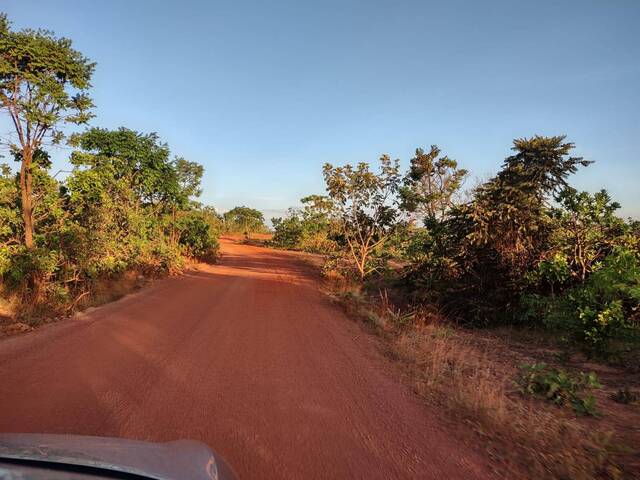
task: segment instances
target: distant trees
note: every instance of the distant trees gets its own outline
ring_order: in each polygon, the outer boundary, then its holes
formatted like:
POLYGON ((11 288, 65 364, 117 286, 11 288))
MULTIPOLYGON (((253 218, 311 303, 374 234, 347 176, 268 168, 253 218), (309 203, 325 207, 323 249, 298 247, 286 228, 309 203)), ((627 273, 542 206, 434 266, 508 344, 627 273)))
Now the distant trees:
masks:
POLYGON ((305 251, 313 253, 320 253, 329 254, 336 251, 338 244, 336 239, 340 234, 339 226, 333 214, 333 204, 327 196, 311 195, 301 199, 303 209, 290 209, 285 217, 273 218, 272 222, 275 233, 271 243, 278 247, 305 251))
POLYGON ((87 93, 95 65, 73 48, 70 40, 56 37, 50 32, 42 30, 31 30, 13 31, 5 14, 0 14, 0 106, 11 118, 17 140, 9 145, 20 163, 20 199, 23 227, 24 243, 27 248, 34 248, 34 223, 35 207, 33 187, 34 158, 42 154, 42 148, 46 142, 58 143, 64 138, 60 126, 65 123, 80 124, 87 122, 91 117, 89 111, 93 104, 87 93))
POLYGON ((223 215, 225 227, 226 231, 234 233, 252 233, 263 232, 267 230, 262 212, 245 206, 239 206, 230 210, 223 215))

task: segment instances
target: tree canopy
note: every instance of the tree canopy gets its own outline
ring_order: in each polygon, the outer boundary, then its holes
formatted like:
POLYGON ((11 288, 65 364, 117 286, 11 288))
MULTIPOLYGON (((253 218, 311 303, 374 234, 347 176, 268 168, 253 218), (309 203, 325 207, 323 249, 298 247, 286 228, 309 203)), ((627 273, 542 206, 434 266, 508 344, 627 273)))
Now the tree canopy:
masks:
POLYGON ((260 232, 266 230, 266 226, 264 222, 264 215, 258 210, 244 206, 238 206, 223 214, 226 230, 235 233, 249 233, 260 232))
POLYGON ((16 140, 10 143, 11 149, 19 153, 17 157, 21 163, 20 173, 21 203, 25 246, 34 247, 34 219, 32 173, 33 156, 46 142, 59 143, 63 137, 62 127, 65 123, 76 124, 86 123, 92 116, 90 110, 93 104, 87 93, 95 65, 72 47, 70 39, 55 37, 53 33, 45 30, 31 30, 13 31, 5 14, 0 14, 0 105, 8 114, 12 121, 16 140))

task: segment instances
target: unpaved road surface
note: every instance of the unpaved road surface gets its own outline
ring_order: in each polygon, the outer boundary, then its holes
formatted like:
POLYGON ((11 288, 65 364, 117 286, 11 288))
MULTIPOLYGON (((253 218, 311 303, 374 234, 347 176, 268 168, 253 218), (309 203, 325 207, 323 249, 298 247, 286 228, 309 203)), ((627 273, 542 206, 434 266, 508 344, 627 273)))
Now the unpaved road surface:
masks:
POLYGON ((379 352, 375 341, 320 293, 315 278, 295 254, 236 244, 228 240, 223 242, 223 260, 217 265, 179 277, 162 280, 132 295, 82 315, 26 334, 0 341, 0 431, 88 434, 160 441, 188 438, 204 441, 227 459, 242 479, 270 479, 353 478, 381 479, 402 478, 467 479, 491 477, 485 459, 447 431, 436 410, 430 410, 398 380, 398 372, 379 352))

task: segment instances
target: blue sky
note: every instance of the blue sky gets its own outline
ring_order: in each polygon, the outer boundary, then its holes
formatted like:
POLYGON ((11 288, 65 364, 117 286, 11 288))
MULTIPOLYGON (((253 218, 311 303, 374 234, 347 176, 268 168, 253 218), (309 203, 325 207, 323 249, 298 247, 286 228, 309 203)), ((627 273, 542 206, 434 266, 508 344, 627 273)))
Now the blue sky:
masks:
MULTIPOLYGON (((490 1, 225 1, 82 1, 4 0, 0 5, 17 27, 44 27, 73 40, 76 48, 98 63, 91 92, 97 107, 92 125, 113 128, 124 126, 144 132, 155 131, 172 146, 172 152, 205 165, 202 200, 224 210, 243 203, 267 211, 267 215, 297 204, 300 197, 323 191, 321 164, 374 161, 384 152, 406 164, 416 147, 435 144, 479 178, 494 174, 509 151, 513 137, 564 134, 577 145, 576 154, 597 161, 574 177, 575 186, 591 191, 606 187, 623 206, 622 214, 640 217, 640 0, 490 1)), ((68 149, 54 151, 57 167, 64 167, 68 149)))

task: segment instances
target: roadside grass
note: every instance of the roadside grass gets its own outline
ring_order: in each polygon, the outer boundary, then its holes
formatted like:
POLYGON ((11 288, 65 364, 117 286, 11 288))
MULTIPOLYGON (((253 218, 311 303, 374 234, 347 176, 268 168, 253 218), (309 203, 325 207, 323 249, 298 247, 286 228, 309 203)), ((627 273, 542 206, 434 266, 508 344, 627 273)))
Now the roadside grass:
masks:
POLYGON ((0 286, 0 337, 28 332, 43 325, 69 317, 90 307, 95 307, 115 301, 129 294, 137 291, 155 280, 169 276, 179 275, 185 271, 196 269, 204 263, 190 258, 184 258, 179 270, 164 271, 155 265, 148 265, 130 269, 117 275, 103 277, 86 284, 83 289, 74 292, 72 298, 66 297, 56 298, 55 294, 50 296, 43 301, 34 301, 33 296, 25 295, 20 292, 10 292, 0 286))
POLYGON ((528 349, 519 343, 512 343, 503 330, 498 336, 487 332, 465 330, 449 323, 434 308, 398 309, 393 306, 384 292, 376 296, 366 294, 360 287, 333 277, 327 282, 329 295, 343 306, 347 314, 361 320, 384 339, 391 356, 400 361, 415 391, 429 402, 446 412, 453 420, 471 425, 485 449, 498 466, 496 473, 505 478, 610 479, 632 478, 638 474, 638 455, 627 446, 640 440, 640 434, 633 427, 625 429, 625 425, 640 425, 640 413, 636 406, 623 410, 604 392, 597 392, 598 407, 602 413, 601 418, 578 417, 568 408, 561 408, 534 397, 525 396, 516 383, 520 364, 556 358, 558 354, 542 339, 528 349))

